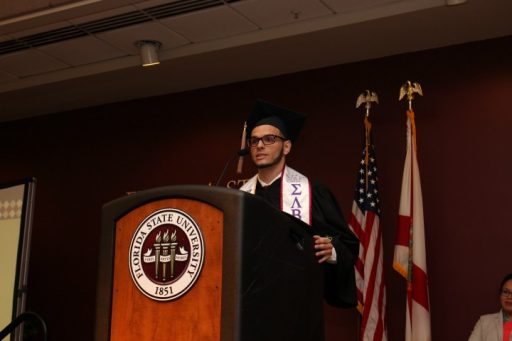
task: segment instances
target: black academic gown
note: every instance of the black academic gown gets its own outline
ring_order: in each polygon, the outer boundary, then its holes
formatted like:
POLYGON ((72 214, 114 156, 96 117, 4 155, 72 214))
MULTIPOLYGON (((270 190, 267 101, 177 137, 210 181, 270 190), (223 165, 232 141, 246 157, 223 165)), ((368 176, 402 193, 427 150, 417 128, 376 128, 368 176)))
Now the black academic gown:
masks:
MULTIPOLYGON (((329 304, 337 307, 348 308, 353 307, 357 305, 354 264, 358 256, 359 244, 358 240, 348 227, 336 199, 327 187, 318 183, 312 182, 311 186, 312 190, 312 234, 332 237, 332 243, 336 251, 337 257, 337 264, 324 263, 325 274, 324 285, 324 297, 329 304)), ((255 194, 264 199, 274 207, 280 209, 280 201, 281 179, 278 179, 269 186, 262 188, 258 181, 255 194)))

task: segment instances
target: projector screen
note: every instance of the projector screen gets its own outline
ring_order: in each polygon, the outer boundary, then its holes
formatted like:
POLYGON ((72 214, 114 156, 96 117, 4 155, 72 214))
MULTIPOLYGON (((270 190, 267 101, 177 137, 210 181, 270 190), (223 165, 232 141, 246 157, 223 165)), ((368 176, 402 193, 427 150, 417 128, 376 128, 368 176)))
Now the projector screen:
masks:
MULTIPOLYGON (((31 179, 9 184, 0 184, 0 240, 2 244, 0 248, 0 303, 0 330, 7 326, 15 317, 24 312, 28 269, 29 250, 35 181, 31 179)), ((21 340, 21 335, 15 334, 13 340, 21 340)))

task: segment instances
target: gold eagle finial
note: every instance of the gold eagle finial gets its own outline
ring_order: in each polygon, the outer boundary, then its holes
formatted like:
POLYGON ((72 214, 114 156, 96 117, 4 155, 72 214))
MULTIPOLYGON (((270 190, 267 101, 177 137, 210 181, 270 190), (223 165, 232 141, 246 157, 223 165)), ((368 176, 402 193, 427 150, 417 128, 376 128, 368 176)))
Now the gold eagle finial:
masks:
POLYGON ((414 94, 416 93, 420 95, 421 96, 423 96, 423 94, 420 83, 408 81, 402 85, 400 89, 399 100, 402 100, 407 94, 407 98, 409 103, 409 110, 412 110, 412 102, 414 98, 414 94))
POLYGON ((372 104, 372 102, 379 103, 378 99, 378 95, 374 92, 369 90, 365 90, 365 92, 361 93, 358 97, 356 103, 356 108, 360 108, 358 107, 363 103, 365 103, 366 112, 366 116, 369 116, 369 112, 372 104))

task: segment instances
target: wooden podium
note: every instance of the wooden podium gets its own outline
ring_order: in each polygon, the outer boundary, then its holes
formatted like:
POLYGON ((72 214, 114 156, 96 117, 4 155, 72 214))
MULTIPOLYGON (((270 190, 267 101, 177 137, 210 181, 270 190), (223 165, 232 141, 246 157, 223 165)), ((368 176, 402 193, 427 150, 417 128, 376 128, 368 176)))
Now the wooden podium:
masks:
POLYGON ((306 224, 271 207, 257 197, 240 191, 216 187, 192 185, 163 187, 136 193, 107 203, 103 208, 97 294, 95 341, 195 340, 236 341, 267 340, 313 341, 323 339, 323 316, 322 271, 314 256, 313 243, 306 224))

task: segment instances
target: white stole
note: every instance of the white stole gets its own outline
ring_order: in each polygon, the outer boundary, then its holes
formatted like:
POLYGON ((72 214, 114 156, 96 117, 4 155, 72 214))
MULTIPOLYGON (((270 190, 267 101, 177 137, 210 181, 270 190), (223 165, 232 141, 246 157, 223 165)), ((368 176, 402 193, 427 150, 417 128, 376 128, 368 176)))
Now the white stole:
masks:
MULTIPOLYGON (((280 207, 281 210, 303 221, 309 225, 312 223, 311 211, 312 205, 311 186, 307 177, 287 166, 285 166, 281 175, 281 184, 280 207)), ((258 175, 254 175, 239 189, 243 191, 254 194, 258 180, 258 175)))

